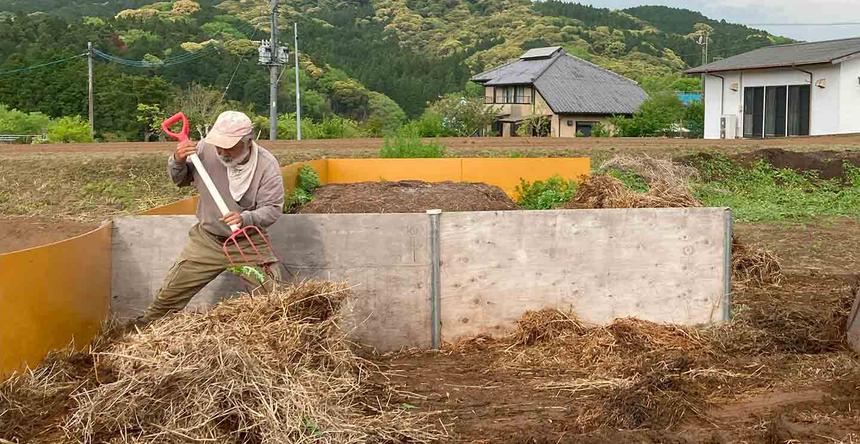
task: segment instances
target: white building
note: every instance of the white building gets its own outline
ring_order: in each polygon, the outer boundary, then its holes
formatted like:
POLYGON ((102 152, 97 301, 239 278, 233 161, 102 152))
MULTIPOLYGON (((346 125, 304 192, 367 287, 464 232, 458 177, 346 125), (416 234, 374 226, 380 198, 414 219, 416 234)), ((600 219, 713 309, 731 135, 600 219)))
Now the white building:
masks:
POLYGON ((860 38, 847 39, 766 47, 717 61, 685 71, 689 74, 701 74, 704 78, 705 123, 704 137, 709 139, 728 138, 753 138, 835 134, 860 132, 860 38))

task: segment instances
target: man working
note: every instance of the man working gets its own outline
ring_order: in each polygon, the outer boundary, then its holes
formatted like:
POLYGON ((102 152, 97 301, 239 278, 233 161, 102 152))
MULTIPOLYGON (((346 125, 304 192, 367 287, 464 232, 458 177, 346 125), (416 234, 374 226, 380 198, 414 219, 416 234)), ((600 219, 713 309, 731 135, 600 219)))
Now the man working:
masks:
MULTIPOLYGON (((184 308, 194 295, 226 269, 230 264, 222 249, 223 242, 231 235, 230 225, 246 226, 251 225, 264 229, 276 222, 282 213, 284 202, 284 185, 277 159, 253 140, 253 124, 243 112, 227 111, 220 114, 206 137, 200 142, 188 141, 179 143, 168 161, 168 172, 174 183, 181 187, 195 183, 199 196, 196 214, 199 221, 189 232, 189 240, 176 263, 172 266, 152 303, 136 323, 145 324, 184 308), (223 217, 188 157, 195 151, 231 212, 223 217)), ((278 281, 280 277, 276 256, 264 253, 251 259, 251 263, 261 265, 266 272, 266 279, 278 281)), ((240 246, 246 251, 251 250, 247 240, 239 238, 247 244, 240 246)))

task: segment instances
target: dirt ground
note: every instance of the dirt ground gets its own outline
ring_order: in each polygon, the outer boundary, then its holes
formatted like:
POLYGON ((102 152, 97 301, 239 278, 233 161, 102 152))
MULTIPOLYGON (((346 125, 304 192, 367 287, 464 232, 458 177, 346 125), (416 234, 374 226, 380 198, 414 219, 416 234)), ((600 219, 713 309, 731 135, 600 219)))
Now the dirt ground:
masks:
POLYGON ((424 212, 430 209, 441 209, 445 211, 479 211, 512 210, 517 208, 515 203, 498 187, 481 183, 459 183, 451 182, 431 183, 413 180, 390 182, 367 182, 351 184, 335 184, 322 186, 315 190, 313 200, 299 209, 298 213, 405 213, 424 212))
MULTIPOLYGON (((751 381, 731 390, 716 385, 713 393, 704 393, 700 412, 689 411, 670 427, 641 427, 625 431, 615 427, 590 427, 581 425, 596 395, 549 388, 562 382, 582 377, 581 369, 545 362, 534 365, 509 365, 532 353, 527 346, 483 347, 480 337, 464 352, 455 347, 444 353, 393 354, 380 362, 399 376, 394 381, 405 394, 401 401, 433 415, 449 430, 452 442, 488 443, 675 442, 856 442, 860 437, 860 360, 838 342, 820 347, 819 338, 841 334, 836 331, 812 333, 797 331, 795 339, 806 344, 790 343, 786 352, 738 352, 736 359, 748 363, 751 381)), ((852 220, 838 220, 801 225, 759 224, 738 226, 736 232, 743 241, 756 242, 780 254, 787 279, 778 287, 736 289, 735 307, 778 301, 778 310, 827 318, 853 297, 850 289, 856 284, 858 260, 855 253, 860 242, 860 223, 852 220)), ((578 350, 561 347, 550 357, 565 362, 561 356, 576 356, 578 350)), ((785 330, 803 322, 787 321, 783 326, 770 325, 762 318, 763 329, 785 330)), ((841 318, 826 325, 839 326, 845 321, 841 318)))
POLYGON ((0 216, 0 254, 46 244, 70 238, 87 232, 97 227, 95 223, 65 219, 51 218, 17 217, 8 217, 0 216))
MULTIPOLYGON (((596 151, 669 152, 695 152, 713 150, 728 153, 747 152, 765 148, 782 148, 797 151, 808 151, 860 149, 860 134, 783 138, 756 140, 752 139, 718 140, 658 138, 442 138, 437 140, 448 149, 450 154, 473 155, 495 151, 542 150, 549 153, 554 151, 560 155, 567 151, 587 152, 596 151)), ((0 144, 0 154, 27 153, 73 153, 77 152, 98 153, 138 153, 169 152, 175 144, 170 142, 130 142, 126 143, 18 145, 0 144)), ((362 151, 377 153, 382 145, 382 139, 362 138, 358 139, 343 139, 288 141, 261 141, 261 145, 275 152, 294 152, 301 151, 327 153, 328 157, 346 156, 355 157, 351 152, 362 151)))

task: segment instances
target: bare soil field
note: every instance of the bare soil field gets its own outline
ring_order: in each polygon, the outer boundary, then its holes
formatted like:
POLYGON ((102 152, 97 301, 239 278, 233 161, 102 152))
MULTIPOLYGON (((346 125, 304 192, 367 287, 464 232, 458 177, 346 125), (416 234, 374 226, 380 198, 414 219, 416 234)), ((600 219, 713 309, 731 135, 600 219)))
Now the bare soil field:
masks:
MULTIPOLYGON (((538 151, 550 154, 554 153, 561 154, 571 151, 582 153, 597 151, 666 152, 691 152, 713 150, 729 153, 747 152, 765 148, 780 148, 798 151, 807 151, 860 149, 860 134, 801 137, 756 140, 752 139, 718 140, 661 138, 442 138, 436 139, 448 149, 449 155, 475 155, 495 151, 523 152, 538 151)), ((0 144, 0 154, 25 153, 71 153, 76 152, 99 153, 148 153, 169 152, 175 144, 170 142, 126 142, 122 143, 25 145, 0 144)), ((275 152, 292 152, 325 153, 327 157, 355 157, 354 152, 378 153, 384 140, 375 138, 292 141, 260 141, 261 145, 275 152)))
POLYGON ((87 232, 97 227, 95 223, 67 219, 28 217, 10 217, 0 216, 0 254, 46 244, 70 238, 87 232))

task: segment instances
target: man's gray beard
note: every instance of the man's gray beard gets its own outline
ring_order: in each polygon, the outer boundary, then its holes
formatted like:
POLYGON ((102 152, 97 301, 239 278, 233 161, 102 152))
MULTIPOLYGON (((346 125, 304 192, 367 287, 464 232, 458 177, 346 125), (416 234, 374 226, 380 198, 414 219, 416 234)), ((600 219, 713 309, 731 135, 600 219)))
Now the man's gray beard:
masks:
POLYGON ((219 161, 226 167, 229 168, 235 168, 240 163, 241 159, 235 158, 235 157, 230 160, 232 161, 226 162, 222 156, 218 156, 219 161))

